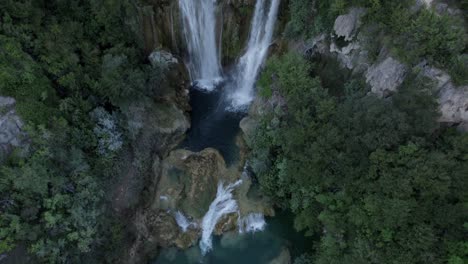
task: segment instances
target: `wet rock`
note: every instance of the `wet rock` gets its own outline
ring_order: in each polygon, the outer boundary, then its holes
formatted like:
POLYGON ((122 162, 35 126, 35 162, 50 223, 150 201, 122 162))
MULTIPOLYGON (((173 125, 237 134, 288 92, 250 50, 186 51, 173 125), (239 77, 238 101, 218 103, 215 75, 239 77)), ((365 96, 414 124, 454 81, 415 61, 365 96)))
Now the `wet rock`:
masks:
POLYGON ((386 97, 397 90, 397 89, 403 82, 406 76, 407 70, 407 66, 392 57, 388 57, 380 63, 375 64, 369 68, 366 74, 366 79, 367 83, 371 86, 371 91, 375 94, 380 97, 386 97))
MULTIPOLYGON (((167 197, 169 208, 174 209, 181 209, 190 217, 200 219, 208 210, 210 203, 215 199, 218 181, 221 179, 221 175, 225 174, 226 168, 225 162, 217 150, 211 149, 206 149, 198 153, 194 153, 186 150, 177 150, 170 153, 169 157, 162 162, 162 168, 161 177, 158 184, 157 197, 167 197)), ((160 207, 161 203, 160 199, 156 199, 152 207, 160 207)))
POLYGON ((4 97, 0 96, 0 162, 4 161, 11 153, 14 148, 20 147, 24 147, 26 144, 26 135, 22 130, 23 126, 23 122, 17 114, 15 108, 16 102, 14 98, 8 97, 4 97))
POLYGON ((335 35, 339 37, 343 37, 345 41, 352 41, 360 25, 360 19, 365 13, 365 9, 361 8, 351 8, 348 14, 338 16, 335 21, 334 26, 334 31, 335 35))
POLYGON ((229 214, 222 217, 216 225, 215 227, 214 234, 219 235, 220 235, 228 231, 235 230, 237 227, 237 223, 238 217, 239 217, 237 213, 231 213, 233 214, 229 214))
POLYGON ((175 241, 175 245, 179 248, 186 249, 191 247, 195 245, 199 238, 200 234, 200 231, 197 227, 196 229, 192 228, 193 229, 190 229, 186 232, 181 232, 178 237, 175 241))

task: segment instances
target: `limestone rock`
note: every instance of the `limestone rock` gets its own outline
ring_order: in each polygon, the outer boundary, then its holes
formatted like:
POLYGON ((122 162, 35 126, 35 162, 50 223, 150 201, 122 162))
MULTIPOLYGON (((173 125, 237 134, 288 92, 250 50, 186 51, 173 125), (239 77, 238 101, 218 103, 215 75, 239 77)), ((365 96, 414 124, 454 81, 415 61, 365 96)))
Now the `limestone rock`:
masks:
POLYGON ((359 8, 352 8, 348 14, 338 16, 335 21, 334 26, 334 33, 339 37, 343 37, 347 41, 352 41, 360 25, 360 19, 365 12, 365 9, 359 8))
POLYGON ((366 79, 367 83, 371 85, 371 91, 375 94, 380 97, 386 97, 397 90, 397 89, 403 82, 406 76, 407 70, 407 66, 392 57, 388 57, 380 63, 375 64, 369 68, 366 74, 366 79))
POLYGON ((423 63, 417 66, 423 76, 427 77, 435 82, 436 87, 435 88, 438 96, 439 108, 442 116, 439 118, 439 122, 455 124, 460 124, 459 128, 463 131, 468 131, 466 130, 468 122, 468 86, 462 86, 458 87, 454 85, 450 77, 446 72, 434 67, 432 67, 423 62, 423 63))
POLYGON ((25 133, 22 131, 23 123, 19 116, 17 114, 15 108, 16 99, 9 97, 4 97, 0 96, 0 163, 4 160, 10 155, 12 150, 16 147, 20 147, 24 146, 26 142, 25 137, 25 133))
POLYGON ((173 64, 178 64, 179 62, 177 58, 176 58, 170 53, 166 51, 153 51, 148 57, 152 65, 159 65, 170 66, 173 64))
POLYGON ((189 216, 193 218, 200 219, 208 210, 210 204, 214 199, 216 195, 217 185, 221 175, 226 173, 225 163, 222 157, 217 150, 211 149, 206 149, 198 153, 194 153, 186 150, 177 150, 170 153, 169 157, 162 162, 162 168, 161 177, 158 184, 156 195, 158 197, 152 205, 153 208, 159 208, 164 202, 171 210, 181 209, 189 216), (161 197, 167 197, 162 200, 161 197))

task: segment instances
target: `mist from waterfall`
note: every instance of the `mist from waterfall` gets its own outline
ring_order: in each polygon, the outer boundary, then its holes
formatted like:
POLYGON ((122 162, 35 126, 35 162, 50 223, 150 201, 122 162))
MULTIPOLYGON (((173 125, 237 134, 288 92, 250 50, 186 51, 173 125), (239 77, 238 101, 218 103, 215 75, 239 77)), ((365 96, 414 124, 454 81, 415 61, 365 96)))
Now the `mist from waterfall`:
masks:
POLYGON ((188 52, 190 58, 187 64, 190 74, 191 80, 196 83, 198 87, 209 91, 213 90, 217 83, 221 81, 222 77, 220 61, 219 59, 216 35, 216 22, 215 9, 216 0, 179 0, 179 4, 183 20, 183 30, 187 45, 188 52))
POLYGON ((203 255, 212 249, 212 234, 218 221, 225 215, 232 213, 238 212, 238 206, 236 200, 233 199, 232 191, 243 182, 239 180, 234 183, 229 184, 225 188, 222 182, 218 184, 216 197, 214 201, 210 204, 208 212, 203 217, 201 226, 202 228, 202 235, 200 243, 200 248, 203 255))
POLYGON ((245 53, 240 59, 238 64, 232 92, 229 96, 231 103, 231 109, 235 110, 244 109, 250 104, 254 97, 254 86, 261 67, 268 53, 268 50, 272 40, 280 0, 257 0, 254 13, 247 49, 245 53))

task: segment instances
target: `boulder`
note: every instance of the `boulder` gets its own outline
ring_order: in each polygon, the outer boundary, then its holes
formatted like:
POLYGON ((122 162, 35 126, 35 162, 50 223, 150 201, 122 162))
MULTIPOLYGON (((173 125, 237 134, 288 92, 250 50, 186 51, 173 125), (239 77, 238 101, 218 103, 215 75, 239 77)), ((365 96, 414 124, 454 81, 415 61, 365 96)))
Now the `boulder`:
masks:
POLYGON ((8 97, 4 97, 0 96, 0 162, 4 161, 12 152, 14 148, 21 147, 25 146, 26 142, 26 136, 22 129, 24 125, 21 119, 16 112, 15 107, 16 102, 14 98, 8 97))
POLYGON ((172 210, 177 210, 182 209, 185 214, 192 218, 199 219, 208 211, 209 206, 216 196, 217 185, 220 180, 226 173, 226 166, 224 160, 218 151, 214 149, 206 149, 198 153, 185 150, 178 150, 171 152, 169 156, 162 162, 162 170, 156 193, 157 198, 152 205, 153 208, 158 208, 162 206, 166 206, 172 210))
POLYGON ((406 65, 391 57, 387 57, 386 59, 371 66, 367 71, 366 75, 366 79, 367 83, 371 86, 371 91, 375 94, 380 97, 386 97, 397 90, 397 89, 403 82, 406 76, 407 71, 407 67, 406 65))
POLYGON ((438 96, 439 107, 441 115, 439 119, 439 122, 454 124, 459 124, 460 130, 467 131, 468 117, 468 86, 455 86, 449 74, 444 71, 429 65, 425 62, 424 62, 416 66, 422 75, 432 80, 435 84, 435 91, 438 96))
POLYGON ((343 37, 345 41, 352 41, 358 30, 360 26, 360 19, 365 13, 365 9, 361 8, 351 8, 348 14, 338 16, 335 21, 334 26, 334 31, 335 35, 339 37, 343 37))
POLYGON ((176 58, 170 53, 166 51, 160 51, 156 50, 151 53, 148 57, 150 63, 154 66, 162 65, 168 67, 174 64, 178 64, 179 62, 177 58, 176 58))

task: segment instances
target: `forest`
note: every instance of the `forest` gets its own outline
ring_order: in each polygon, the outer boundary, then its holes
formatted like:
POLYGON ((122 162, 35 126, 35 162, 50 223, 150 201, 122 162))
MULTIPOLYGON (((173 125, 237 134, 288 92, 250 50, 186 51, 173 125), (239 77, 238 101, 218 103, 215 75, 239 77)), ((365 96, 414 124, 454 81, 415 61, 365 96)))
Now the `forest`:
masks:
POLYGON ((120 223, 111 218, 104 199, 107 188, 119 167, 118 154, 122 151, 127 151, 130 128, 125 125, 124 116, 120 114, 120 109, 133 100, 137 101, 143 95, 153 95, 163 76, 163 69, 149 64, 143 52, 135 15, 136 10, 131 1, 122 0, 102 1, 89 1, 47 0, 31 1, 4 0, 0 4, 0 95, 13 97, 17 101, 16 110, 24 122, 28 137, 28 148, 15 151, 4 163, 0 171, 0 253, 6 252, 18 245, 25 245, 38 261, 46 263, 83 263, 92 252, 112 255, 115 245, 120 239, 120 223))
MULTIPOLYGON (((291 209, 296 216, 295 227, 306 232, 315 242, 308 253, 293 263, 466 263, 468 256, 466 236, 468 232, 466 198, 468 163, 468 136, 436 122, 439 116, 432 82, 414 72, 407 78, 398 92, 389 99, 369 95, 369 89, 362 77, 352 77, 336 87, 327 87, 315 61, 290 52, 270 59, 261 77, 259 94, 269 101, 282 98, 269 113, 261 118, 261 124, 251 142, 254 159, 253 166, 263 190, 276 200, 282 207, 291 209)), ((391 37, 382 39, 396 56, 412 66, 423 58, 448 70, 456 83, 467 84, 468 76, 466 22, 448 16, 438 16, 427 10, 423 10, 414 15, 406 8, 414 1, 320 1, 294 0, 290 2, 291 16, 286 33, 292 38, 329 31, 336 16, 340 14, 350 5, 366 6, 369 10, 362 23, 376 23, 391 37), (314 17, 315 24, 307 23, 314 17)), ((468 1, 460 1, 465 9, 468 1)))
MULTIPOLYGON (((295 51, 283 50, 268 58, 258 82, 258 96, 264 100, 279 100, 272 111, 263 114, 249 144, 251 165, 262 192, 270 198, 278 208, 293 211, 295 230, 304 232, 312 241, 305 253, 295 259, 293 264, 392 263, 438 263, 459 264, 468 263, 468 134, 437 121, 440 115, 433 82, 412 70, 396 94, 387 99, 372 95, 364 76, 353 76, 338 82, 326 82, 340 74, 324 76, 320 63, 295 51)), ((110 185, 121 169, 121 157, 130 150, 134 132, 128 116, 122 113, 131 104, 147 98, 156 98, 166 84, 167 74, 165 66, 150 63, 145 53, 136 0, 0 0, 0 95, 15 98, 17 112, 25 124, 27 147, 15 149, 2 163, 0 170, 0 255, 22 246, 33 258, 35 263, 118 263, 125 236, 125 226, 109 207, 108 194, 110 185)), ((453 0, 464 13, 464 19, 448 15, 437 15, 427 9, 411 11, 414 0, 375 0, 288 0, 286 28, 278 34, 287 41, 312 38, 321 33, 329 33, 337 16, 345 14, 350 7, 359 6, 367 9, 362 23, 375 25, 372 30, 384 32, 384 36, 366 44, 375 60, 379 51, 374 47, 387 46, 391 54, 412 68, 424 60, 448 72, 456 85, 468 85, 468 39, 467 28, 468 0, 453 0)))

